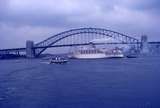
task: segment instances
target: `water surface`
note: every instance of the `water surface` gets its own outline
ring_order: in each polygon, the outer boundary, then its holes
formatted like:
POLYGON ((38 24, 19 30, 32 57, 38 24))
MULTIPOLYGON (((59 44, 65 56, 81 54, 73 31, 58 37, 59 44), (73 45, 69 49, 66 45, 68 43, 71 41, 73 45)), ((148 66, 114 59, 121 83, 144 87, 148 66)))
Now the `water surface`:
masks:
POLYGON ((69 63, 61 65, 55 64, 50 65, 45 63, 40 60, 1 60, 0 63, 0 108, 160 108, 160 102, 159 104, 160 96, 160 57, 147 57, 149 58, 115 59, 108 59, 86 60, 70 60, 69 63))

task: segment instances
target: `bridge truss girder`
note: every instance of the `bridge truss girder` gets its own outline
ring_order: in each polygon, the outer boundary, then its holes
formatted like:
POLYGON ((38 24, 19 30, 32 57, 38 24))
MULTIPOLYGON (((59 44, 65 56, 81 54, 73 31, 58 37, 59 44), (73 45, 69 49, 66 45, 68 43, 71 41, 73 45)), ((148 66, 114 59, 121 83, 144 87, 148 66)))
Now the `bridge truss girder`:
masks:
POLYGON ((35 47, 39 47, 39 48, 35 50, 36 56, 38 56, 49 47, 52 46, 56 45, 60 45, 64 46, 70 44, 86 44, 91 42, 91 40, 101 38, 105 38, 109 37, 119 41, 123 43, 134 44, 135 44, 138 50, 139 46, 139 40, 135 38, 125 35, 124 34, 109 30, 98 28, 82 28, 78 29, 73 29, 68 31, 62 32, 53 36, 50 37, 43 41, 36 44, 35 47))

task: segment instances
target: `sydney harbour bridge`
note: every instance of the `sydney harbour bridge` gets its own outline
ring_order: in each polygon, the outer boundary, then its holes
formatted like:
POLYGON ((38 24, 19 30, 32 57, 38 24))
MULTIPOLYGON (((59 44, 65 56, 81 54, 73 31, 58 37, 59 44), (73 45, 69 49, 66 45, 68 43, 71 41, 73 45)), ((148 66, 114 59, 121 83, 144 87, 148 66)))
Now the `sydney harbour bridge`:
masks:
POLYGON ((129 36, 125 35, 125 34, 110 30, 99 28, 79 28, 77 29, 73 29, 59 33, 48 38, 38 43, 35 43, 31 41, 27 41, 26 43, 26 47, 22 48, 1 49, 0 50, 0 54, 16 54, 25 53, 26 56, 31 57, 39 57, 45 50, 49 48, 68 47, 82 46, 92 44, 96 45, 107 44, 120 45, 118 44, 125 45, 130 45, 134 46, 135 50, 139 50, 141 46, 141 42, 137 39, 131 36, 129 36), (100 42, 92 41, 94 40, 104 40, 107 39, 109 40, 106 42, 102 41, 100 42))

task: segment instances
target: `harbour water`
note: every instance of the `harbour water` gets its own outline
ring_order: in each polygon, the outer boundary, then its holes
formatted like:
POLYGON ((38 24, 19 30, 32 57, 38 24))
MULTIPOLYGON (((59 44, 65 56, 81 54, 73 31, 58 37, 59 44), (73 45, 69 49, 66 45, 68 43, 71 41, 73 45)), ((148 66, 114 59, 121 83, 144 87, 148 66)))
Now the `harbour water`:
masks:
POLYGON ((78 60, 71 60, 66 64, 48 64, 37 59, 31 60, 26 60, 22 59, 16 60, 1 60, 0 63, 0 108, 160 108, 160 69, 160 57, 143 57, 139 58, 134 58, 112 59, 78 60))

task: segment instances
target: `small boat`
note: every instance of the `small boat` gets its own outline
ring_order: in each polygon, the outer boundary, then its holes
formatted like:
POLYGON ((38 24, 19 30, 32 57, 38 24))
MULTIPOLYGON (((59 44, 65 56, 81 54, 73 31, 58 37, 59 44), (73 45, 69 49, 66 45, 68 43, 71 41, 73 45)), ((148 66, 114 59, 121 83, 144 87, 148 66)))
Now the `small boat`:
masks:
POLYGON ((135 58, 139 57, 139 53, 135 51, 129 51, 131 52, 127 52, 126 55, 127 58, 135 58))
POLYGON ((125 57, 129 58, 137 58, 138 56, 138 54, 130 54, 125 57))
POLYGON ((54 63, 57 64, 63 64, 68 62, 68 60, 66 58, 62 57, 54 57, 56 58, 52 58, 50 61, 50 64, 54 63))

